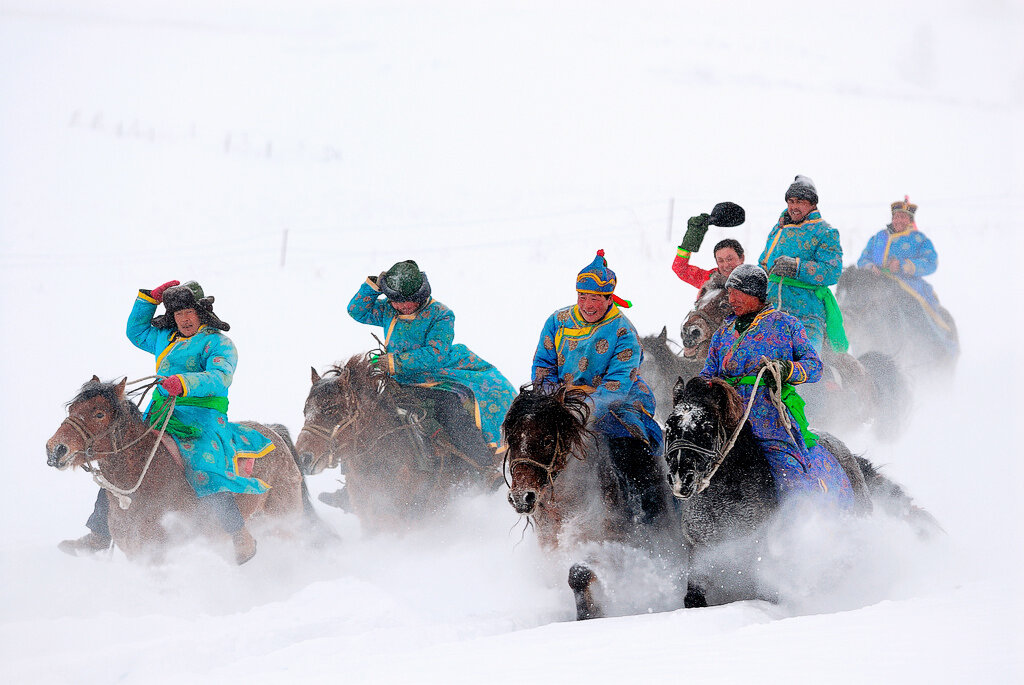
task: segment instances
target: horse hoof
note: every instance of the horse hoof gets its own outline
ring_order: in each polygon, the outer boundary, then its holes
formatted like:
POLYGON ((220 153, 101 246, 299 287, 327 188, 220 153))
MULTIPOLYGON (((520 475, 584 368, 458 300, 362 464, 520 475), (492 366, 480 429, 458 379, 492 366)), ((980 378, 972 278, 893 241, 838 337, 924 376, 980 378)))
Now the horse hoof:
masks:
POLYGON ((593 571, 585 565, 580 563, 576 563, 571 567, 569 572, 568 583, 571 589, 575 592, 581 592, 585 590, 595 578, 593 571))

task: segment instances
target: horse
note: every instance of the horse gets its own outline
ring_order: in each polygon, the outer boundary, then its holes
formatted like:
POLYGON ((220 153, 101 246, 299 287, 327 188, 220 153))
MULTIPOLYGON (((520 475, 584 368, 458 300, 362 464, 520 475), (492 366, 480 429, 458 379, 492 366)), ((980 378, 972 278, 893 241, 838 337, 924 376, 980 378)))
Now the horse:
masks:
MULTIPOLYGON (((907 380, 892 357, 880 351, 867 351, 855 359, 849 355, 825 349, 821 356, 825 373, 818 383, 804 386, 802 394, 807 403, 806 412, 810 422, 827 430, 840 431, 867 424, 879 439, 890 440, 898 436, 910 405, 911 392, 907 380)), ((698 375, 703 367, 713 335, 732 312, 725 288, 710 287, 709 283, 682 323, 680 330, 682 345, 681 353, 677 354, 667 347, 667 328, 658 336, 646 336, 643 340, 646 366, 640 368, 656 396, 656 419, 663 424, 672 410, 672 390, 678 378, 688 380, 698 375)))
MULTIPOLYGON (((94 473, 94 477, 105 491, 109 502, 108 525, 113 542, 130 560, 149 559, 160 562, 176 539, 177 527, 168 527, 168 516, 172 515, 185 524, 188 534, 196 533, 214 539, 227 539, 227 535, 203 507, 185 477, 185 468, 173 439, 147 423, 139 409, 125 394, 126 378, 118 383, 102 382, 94 375, 68 404, 68 415, 46 444, 47 464, 62 471, 79 467, 94 473)), ((264 494, 235 494, 241 515, 247 520, 257 517, 266 521, 281 534, 288 535, 304 515, 308 517, 313 512, 296 460, 295 449, 284 427, 243 422, 273 441, 275 448, 265 456, 251 460, 251 474, 271 486, 264 494)))
POLYGON ((686 584, 686 559, 681 530, 661 459, 656 460, 661 470, 657 478, 660 512, 637 514, 639 497, 611 458, 607 445, 586 428, 590 413, 586 392, 568 386, 547 384, 535 387, 523 386, 508 412, 502 427, 508 443, 506 462, 509 479, 508 503, 535 528, 541 548, 548 554, 571 561, 567 581, 574 595, 577 620, 652 609, 669 610, 682 607, 686 584))
POLYGON ((344 474, 349 510, 357 516, 364 530, 371 533, 409 531, 443 510, 459 495, 497 488, 501 480, 497 458, 493 469, 483 471, 452 445, 439 425, 432 425, 421 401, 386 372, 370 362, 367 355, 354 355, 342 366, 334 365, 322 376, 311 367, 311 388, 304 405, 305 422, 296 442, 301 469, 307 475, 315 475, 329 468, 340 468, 344 474))
MULTIPOLYGON (((770 554, 770 524, 786 511, 778 496, 771 468, 744 416, 744 403, 736 389, 721 379, 696 378, 676 383, 674 411, 666 426, 666 456, 672 492, 682 503, 683 523, 690 545, 691 572, 686 606, 703 606, 747 599, 776 600, 775 591, 760 585, 758 572, 770 554)), ((854 514, 869 514, 878 504, 887 514, 907 520, 921 537, 928 537, 942 529, 932 516, 918 507, 899 485, 885 477, 868 459, 853 455, 837 437, 821 432, 818 443, 836 457, 854 488, 854 514)))
POLYGON ((955 365, 959 352, 958 332, 952 316, 943 308, 929 312, 916 294, 903 287, 896 277, 883 273, 850 266, 843 271, 837 286, 837 299, 844 314, 844 321, 851 347, 861 352, 874 351, 888 355, 896 359, 901 368, 911 371, 913 375, 933 373, 935 369, 950 370, 955 365))

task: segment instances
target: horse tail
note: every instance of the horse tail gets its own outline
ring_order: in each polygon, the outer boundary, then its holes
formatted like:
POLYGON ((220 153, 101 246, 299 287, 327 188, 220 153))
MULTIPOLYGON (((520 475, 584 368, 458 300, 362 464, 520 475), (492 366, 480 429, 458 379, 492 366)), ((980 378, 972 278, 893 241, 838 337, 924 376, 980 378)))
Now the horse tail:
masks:
POLYGON ((902 430, 902 426, 909 411, 911 400, 911 390, 906 376, 901 372, 892 356, 878 351, 870 351, 857 358, 869 377, 873 401, 872 404, 876 410, 873 423, 873 429, 877 437, 887 442, 896 438, 902 430))
MULTIPOLYGON (((318 514, 312 502, 305 477, 301 476, 301 494, 303 509, 303 518, 314 534, 315 539, 319 544, 326 540, 340 541, 340 537, 318 514)), ((303 474, 297 450, 287 427, 281 424, 270 424, 269 428, 278 434, 287 447, 292 458, 299 470, 299 474, 303 474)))
POLYGON ((904 519, 913 526, 920 537, 927 538, 940 533, 945 535, 945 531, 932 514, 915 504, 912 498, 900 485, 881 473, 868 459, 858 456, 856 459, 874 501, 879 504, 888 515, 904 519))

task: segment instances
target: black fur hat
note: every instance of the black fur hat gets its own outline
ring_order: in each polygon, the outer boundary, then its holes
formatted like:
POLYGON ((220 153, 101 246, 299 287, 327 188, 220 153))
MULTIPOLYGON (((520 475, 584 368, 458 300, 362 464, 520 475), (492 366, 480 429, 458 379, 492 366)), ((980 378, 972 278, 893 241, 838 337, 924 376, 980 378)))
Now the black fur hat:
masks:
POLYGON ((168 288, 163 294, 163 303, 166 310, 166 314, 152 318, 152 325, 161 329, 176 329, 173 313, 186 309, 194 309, 197 313, 201 323, 225 331, 230 330, 230 325, 219 319, 213 311, 213 304, 216 299, 212 296, 206 296, 201 286, 195 281, 189 281, 184 284, 168 288))
POLYGON ((431 288, 426 273, 420 270, 415 261, 411 260, 405 260, 392 266, 382 279, 378 279, 378 286, 391 302, 416 302, 422 304, 428 299, 431 293, 431 288))

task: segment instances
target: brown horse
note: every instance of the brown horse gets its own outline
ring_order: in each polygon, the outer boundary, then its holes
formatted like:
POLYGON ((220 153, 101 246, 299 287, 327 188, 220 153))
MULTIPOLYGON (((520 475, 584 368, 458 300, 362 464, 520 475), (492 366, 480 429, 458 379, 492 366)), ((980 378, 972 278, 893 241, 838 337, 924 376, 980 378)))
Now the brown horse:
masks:
POLYGON ((512 507, 536 528, 541 547, 550 554, 577 561, 570 566, 568 582, 575 596, 577 620, 649 610, 669 610, 682 607, 686 586, 686 559, 680 522, 673 505, 664 463, 659 459, 662 506, 659 514, 647 523, 640 522, 628 500, 638 498, 610 456, 606 445, 586 428, 590 410, 585 392, 563 386, 523 387, 512 404, 502 427, 509 445, 507 461, 510 478, 508 500, 512 507))
MULTIPOLYGON (((151 428, 135 405, 125 397, 125 379, 118 383, 103 383, 94 375, 69 404, 67 417, 46 444, 48 464, 61 470, 80 467, 96 472, 109 500, 108 526, 114 543, 131 559, 147 557, 160 561, 169 545, 175 541, 166 523, 170 514, 185 522, 189 532, 227 540, 227 535, 200 506, 200 500, 186 480, 182 461, 172 440, 166 436, 160 441, 158 429, 151 428)), ((275 449, 264 457, 253 460, 252 474, 271 486, 264 494, 236 494, 236 500, 244 518, 265 517, 283 532, 303 514, 305 501, 302 476, 296 464, 291 441, 268 426, 251 422, 244 422, 274 442, 275 449)))
POLYGON ((341 467, 351 509, 365 530, 375 532, 408 530, 430 515, 441 513, 458 494, 495 488, 501 479, 497 456, 492 470, 482 471, 452 445, 439 426, 428 427, 429 419, 415 395, 369 361, 365 355, 355 355, 343 366, 334 366, 321 377, 315 369, 311 369, 312 386, 304 406, 305 423, 295 443, 303 473, 314 475, 328 468, 341 467))

